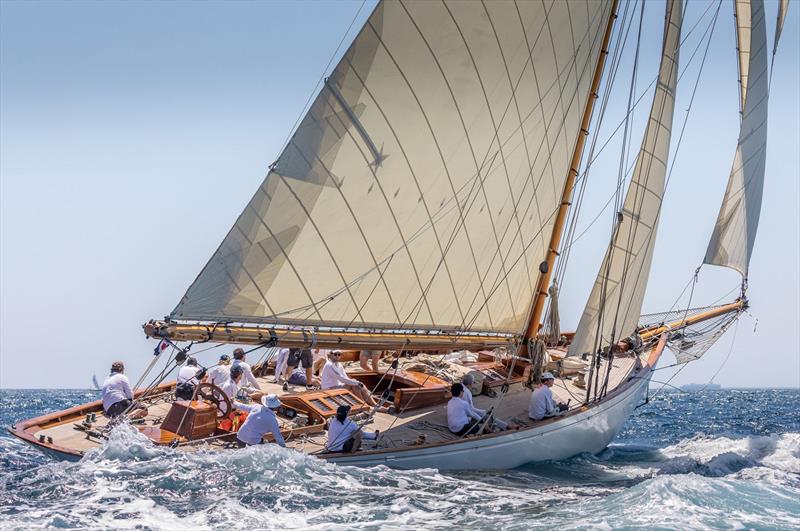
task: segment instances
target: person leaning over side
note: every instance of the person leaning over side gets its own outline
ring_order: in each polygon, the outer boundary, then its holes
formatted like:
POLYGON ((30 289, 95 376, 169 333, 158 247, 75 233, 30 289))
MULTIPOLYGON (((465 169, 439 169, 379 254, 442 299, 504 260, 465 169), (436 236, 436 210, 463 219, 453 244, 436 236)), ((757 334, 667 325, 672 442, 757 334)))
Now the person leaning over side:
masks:
POLYGON ((379 437, 379 431, 371 432, 362 429, 352 420, 347 417, 351 408, 349 405, 342 405, 337 408, 336 415, 329 422, 327 441, 325 447, 329 452, 336 452, 351 453, 357 451, 360 447, 362 439, 375 440, 379 437))
MULTIPOLYGON (((104 413, 108 418, 116 418, 126 411, 133 403, 134 396, 128 378, 124 374, 124 365, 121 361, 117 361, 112 364, 109 377, 104 382, 102 388, 102 402, 104 413)), ((129 413, 129 417, 133 419, 143 418, 147 416, 148 408, 141 404, 136 404, 129 413)))
POLYGON ((285 441, 280 430, 280 426, 275 412, 281 405, 280 399, 274 394, 261 396, 260 404, 245 404, 237 401, 233 403, 237 409, 248 412, 248 416, 237 432, 237 441, 240 447, 263 444, 263 436, 268 433, 272 434, 276 443, 285 448, 285 441))

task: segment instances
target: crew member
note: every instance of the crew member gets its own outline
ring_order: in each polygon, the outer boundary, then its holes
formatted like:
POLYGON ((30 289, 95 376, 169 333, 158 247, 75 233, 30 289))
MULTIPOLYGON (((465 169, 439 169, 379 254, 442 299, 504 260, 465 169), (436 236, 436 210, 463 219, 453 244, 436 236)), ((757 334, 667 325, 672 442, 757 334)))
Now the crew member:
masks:
POLYGON ((529 417, 534 420, 540 420, 558 415, 566 407, 560 404, 557 405, 554 400, 551 389, 554 383, 554 378, 553 374, 549 372, 544 372, 541 377, 541 385, 536 388, 532 394, 529 409, 529 417))
POLYGON ((460 383, 456 383, 451 386, 451 393, 452 397, 447 405, 447 410, 448 426, 451 432, 457 435, 462 436, 476 433, 483 424, 483 421, 491 422, 491 419, 487 419, 485 414, 481 414, 464 399, 464 386, 460 383))
POLYGON ((230 356, 226 354, 222 354, 220 357, 217 365, 208 370, 205 381, 214 385, 220 386, 230 378, 230 356))
POLYGON ((362 439, 377 440, 380 431, 370 432, 362 429, 352 420, 347 417, 351 408, 349 405, 342 405, 337 408, 336 416, 330 420, 329 424, 327 441, 325 447, 330 452, 336 452, 351 453, 357 451, 360 447, 362 439))
POLYGON ((363 383, 348 377, 344 369, 339 362, 342 353, 338 351, 329 352, 328 360, 322 370, 321 375, 321 387, 323 390, 339 388, 346 388, 370 406, 376 406, 376 402, 366 388, 363 383))
POLYGON ((285 375, 285 381, 282 387, 284 391, 288 390, 289 380, 293 371, 301 365, 305 371, 306 390, 313 389, 312 371, 313 357, 311 350, 307 349, 290 349, 286 362, 287 365, 285 375))
POLYGON ((376 373, 379 373, 379 359, 382 351, 376 350, 361 350, 359 354, 359 363, 361 368, 365 371, 369 371, 371 370, 376 373))
POLYGON ((272 434, 276 443, 285 448, 285 441, 281 433, 275 410, 282 405, 276 394, 269 394, 261 397, 260 404, 244 404, 240 402, 234 402, 234 406, 240 410, 248 412, 248 416, 237 432, 237 441, 240 447, 264 443, 263 436, 268 433, 272 434))
MULTIPOLYGON (((117 361, 112 364, 109 377, 104 382, 102 388, 102 401, 104 413, 107 417, 112 418, 117 417, 126 411, 133 403, 133 393, 128 378, 124 374, 124 365, 121 361, 117 361)), ((143 418, 147 416, 148 410, 144 405, 136 403, 129 413, 129 417, 133 419, 143 418)))
POLYGON ((474 383, 474 379, 473 374, 469 373, 464 375, 462 379, 463 391, 463 399, 477 412, 482 416, 486 413, 486 411, 475 407, 473 401, 473 396, 469 387, 471 385, 474 383))
POLYGON ((175 391, 176 398, 184 400, 191 400, 194 396, 195 389, 200 380, 204 378, 206 374, 205 369, 199 367, 195 358, 189 357, 186 361, 185 365, 179 370, 177 378, 177 383, 175 391))
POLYGON ((244 372, 244 381, 249 384, 257 390, 261 390, 260 385, 253 374, 251 367, 245 360, 246 354, 242 348, 236 348, 233 352, 234 362, 233 360, 232 366, 241 366, 244 372))

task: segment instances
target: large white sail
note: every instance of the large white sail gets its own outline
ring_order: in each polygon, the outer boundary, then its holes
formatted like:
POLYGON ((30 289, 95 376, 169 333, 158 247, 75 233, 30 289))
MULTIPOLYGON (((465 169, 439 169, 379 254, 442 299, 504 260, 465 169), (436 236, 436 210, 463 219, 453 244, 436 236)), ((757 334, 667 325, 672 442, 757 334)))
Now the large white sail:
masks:
POLYGON ((650 269, 656 233, 665 186, 677 80, 680 36, 683 15, 681 0, 669 0, 667 4, 662 54, 657 84, 646 130, 620 216, 609 246, 569 350, 571 356, 593 351, 598 342, 600 347, 633 332, 637 326, 650 269))
POLYGON ((425 0, 381 2, 329 78, 276 163, 217 250, 172 313, 172 319, 242 322, 270 322, 388 328, 488 330, 518 333, 524 328, 539 265, 542 261, 574 147, 611 6, 609 1, 477 2, 425 0))
MULTIPOLYGON (((738 38, 748 40, 739 42, 740 61, 744 61, 743 50, 747 51, 747 83, 742 85, 742 118, 739 139, 726 191, 705 257, 705 263, 734 268, 746 279, 760 215, 764 178, 766 154, 768 101, 768 81, 767 68, 768 58, 763 0, 752 0, 747 7, 752 25, 748 30, 737 32, 738 38)), ((741 15, 737 15, 737 19, 741 25, 741 15)), ((737 7, 743 2, 737 1, 737 7)))

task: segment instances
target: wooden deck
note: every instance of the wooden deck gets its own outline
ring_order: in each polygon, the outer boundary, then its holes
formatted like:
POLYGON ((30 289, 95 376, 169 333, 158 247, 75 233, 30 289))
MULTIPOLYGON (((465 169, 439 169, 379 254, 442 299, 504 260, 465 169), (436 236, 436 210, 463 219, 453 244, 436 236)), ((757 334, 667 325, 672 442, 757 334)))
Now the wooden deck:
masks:
MULTIPOLYGON (((23 434, 11 432, 36 444, 58 450, 66 450, 77 456, 103 444, 104 438, 92 435, 109 424, 97 402, 55 414, 34 419, 35 423, 20 423, 23 434), (88 431, 82 427, 86 414, 94 411, 97 419, 88 431)), ((387 449, 444 442, 459 439, 447 429, 446 402, 422 408, 391 413, 376 413, 364 428, 370 431, 380 430, 382 435, 378 441, 364 441, 363 450, 387 449)), ((530 426, 534 424, 527 414, 531 391, 520 385, 514 385, 502 400, 482 394, 473 397, 476 407, 486 409, 494 407, 495 417, 520 427, 530 426)), ((278 417, 285 429, 294 429, 295 433, 287 438, 287 446, 305 453, 323 453, 327 432, 303 426, 294 421, 278 417)), ((557 402, 570 402, 570 410, 580 408, 586 390, 576 386, 573 379, 557 379, 552 389, 557 402)), ((149 415, 139 427, 158 428, 171 407, 170 394, 162 389, 163 394, 149 406, 149 415)), ((615 358, 613 363, 608 386, 609 392, 625 381, 636 365, 637 356, 615 358)), ((197 444, 181 444, 178 449, 190 451, 200 448, 230 448, 230 438, 217 438, 197 444)), ((281 396, 286 393, 270 377, 258 379, 263 391, 281 396)), ((346 367, 353 377, 358 374, 356 363, 346 367)), ((300 388, 290 388, 289 392, 303 392, 300 388)), ((605 361, 599 372, 604 375, 605 361)), ((645 353, 640 361, 646 362, 645 353)))

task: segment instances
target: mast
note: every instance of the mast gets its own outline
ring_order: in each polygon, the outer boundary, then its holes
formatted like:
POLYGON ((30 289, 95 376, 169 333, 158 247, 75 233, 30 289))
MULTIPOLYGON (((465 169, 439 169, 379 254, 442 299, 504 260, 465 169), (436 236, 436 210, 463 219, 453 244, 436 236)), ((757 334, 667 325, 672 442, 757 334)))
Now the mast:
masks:
MULTIPOLYGON (((571 204, 570 200, 585 146, 595 102, 598 98, 597 91, 601 81, 607 55, 610 40, 616 15, 618 0, 613 0, 590 90, 590 96, 587 100, 581 124, 571 162, 563 189, 561 202, 558 210, 548 246, 546 260, 540 264, 533 305, 524 339, 528 340, 535 337, 541 326, 541 319, 554 264, 558 253, 567 214, 571 204)), ((527 348, 526 341, 523 341, 521 354, 524 355, 527 348)))

